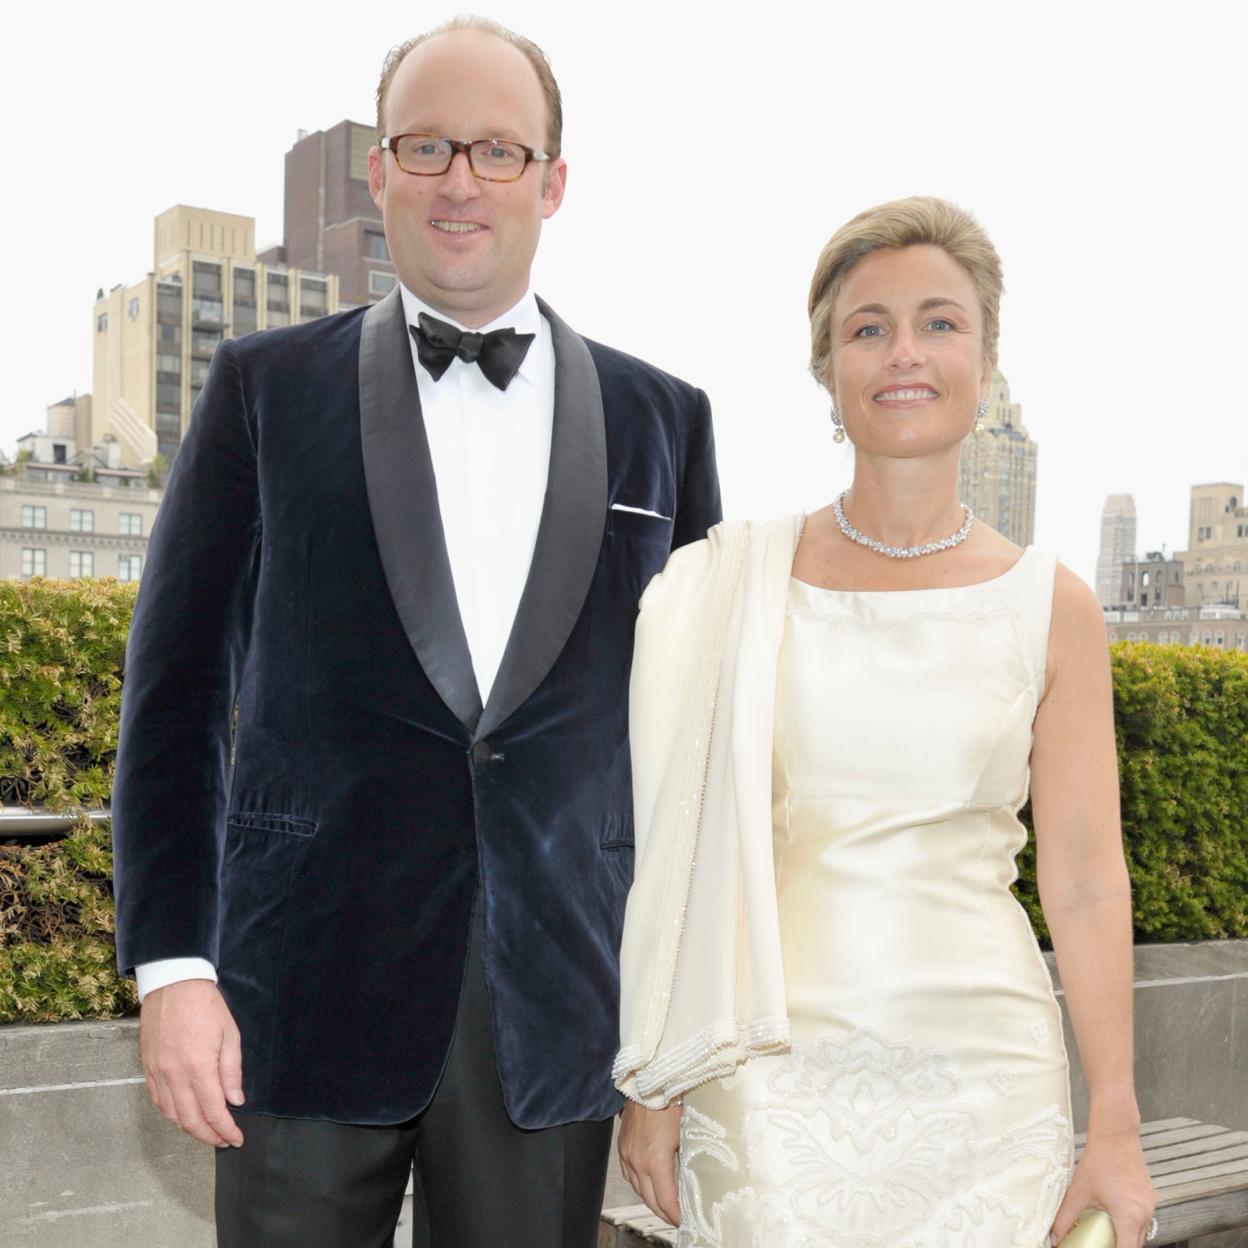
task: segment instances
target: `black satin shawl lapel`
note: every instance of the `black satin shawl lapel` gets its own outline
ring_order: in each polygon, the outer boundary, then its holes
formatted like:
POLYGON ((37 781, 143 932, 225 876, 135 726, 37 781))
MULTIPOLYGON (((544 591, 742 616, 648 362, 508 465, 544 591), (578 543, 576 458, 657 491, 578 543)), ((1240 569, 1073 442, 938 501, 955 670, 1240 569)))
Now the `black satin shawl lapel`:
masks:
POLYGON ((455 591, 440 514, 436 482, 425 430, 400 291, 397 287, 385 298, 369 309, 362 319, 359 367, 359 400, 364 468, 371 515, 385 576, 400 619, 423 670, 447 706, 471 733, 481 717, 482 705, 455 591))
POLYGON ((539 307, 550 326, 555 358, 555 391, 551 454, 546 493, 530 570, 496 679, 477 728, 478 740, 494 731, 532 694, 557 660, 580 615, 600 557, 607 512, 607 465, 605 418, 597 371, 585 342, 539 299, 539 307))

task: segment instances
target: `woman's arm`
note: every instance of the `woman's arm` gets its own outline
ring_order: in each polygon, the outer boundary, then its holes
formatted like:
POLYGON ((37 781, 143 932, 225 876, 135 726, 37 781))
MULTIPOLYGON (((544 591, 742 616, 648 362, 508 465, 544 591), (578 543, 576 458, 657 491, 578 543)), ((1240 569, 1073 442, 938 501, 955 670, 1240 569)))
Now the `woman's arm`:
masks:
POLYGON ((1059 564, 1054 588, 1046 690, 1035 720, 1031 768, 1031 793, 1037 845, 1037 877, 1042 908, 1050 931, 1090 1098, 1087 1147, 1052 1229, 1060 1241, 1086 1206, 1102 1207, 1113 1216, 1119 1248, 1139 1248, 1156 1201, 1139 1142, 1140 1118, 1133 1081, 1132 993, 1133 989, 1131 892, 1122 846, 1109 653, 1102 611, 1090 588, 1059 564))

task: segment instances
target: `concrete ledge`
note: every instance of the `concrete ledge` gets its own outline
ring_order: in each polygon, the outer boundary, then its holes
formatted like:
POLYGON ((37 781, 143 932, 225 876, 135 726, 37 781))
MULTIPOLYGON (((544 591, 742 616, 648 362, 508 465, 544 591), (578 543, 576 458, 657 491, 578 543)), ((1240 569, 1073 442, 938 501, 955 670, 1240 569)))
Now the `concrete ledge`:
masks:
POLYGON ((5 1180, 0 1196, 0 1243, 48 1248, 106 1248, 112 1244, 147 1248, 213 1248, 212 1184, 213 1154, 165 1121, 151 1106, 137 1063, 137 1022, 123 1019, 117 1022, 4 1027, 0 1029, 0 1156, 5 1180))
MULTIPOLYGON (((1135 989, 1134 995, 1137 1093, 1144 1121, 1183 1117, 1215 1122, 1236 1130, 1248 1130, 1248 939, 1222 942, 1137 946, 1134 959, 1135 989)), ((1053 953, 1045 955, 1062 1003, 1067 1050, 1071 1057, 1073 1109, 1077 1132, 1086 1130, 1088 1097, 1053 953)))

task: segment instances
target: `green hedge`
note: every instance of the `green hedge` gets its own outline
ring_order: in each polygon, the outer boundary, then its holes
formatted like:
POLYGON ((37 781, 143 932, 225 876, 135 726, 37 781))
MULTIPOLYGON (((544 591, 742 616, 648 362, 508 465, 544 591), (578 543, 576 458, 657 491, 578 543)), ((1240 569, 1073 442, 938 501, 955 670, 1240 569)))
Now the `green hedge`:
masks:
MULTIPOLYGON (((1204 648, 1121 643, 1111 647, 1124 834, 1134 888, 1135 938, 1140 942, 1248 937, 1248 655, 1204 648)), ((99 807, 110 794, 126 636, 136 587, 105 581, 48 582, 0 582, 0 799, 7 805, 33 803, 59 810, 99 807)), ((110 845, 107 825, 82 822, 63 840, 31 847, 0 847, 0 1023, 114 1016, 135 1006, 133 983, 120 979, 114 967, 110 845)), ((1018 894, 1043 940, 1048 938, 1035 890, 1033 845, 1019 856, 1018 894)))
MULTIPOLYGON (((137 587, 109 581, 33 582, 0 581, 0 800, 7 806, 33 804, 64 812, 101 807, 109 797, 118 726, 125 643, 137 587)), ((30 847, 0 847, 0 1022, 26 1022, 114 1016, 136 1005, 133 982, 119 978, 114 961, 110 839, 107 825, 80 821, 65 839, 30 847)))
MULTIPOLYGON (((1117 747, 1124 842, 1133 888, 1135 939, 1140 943, 1248 937, 1248 652, 1222 652, 1213 648, 1124 642, 1111 645, 1117 747)), ((1043 942, 1049 939, 1036 892, 1034 837, 1018 857, 1020 877, 1015 889, 1043 942)), ((1030 805, 1021 814, 1031 830, 1030 805)))

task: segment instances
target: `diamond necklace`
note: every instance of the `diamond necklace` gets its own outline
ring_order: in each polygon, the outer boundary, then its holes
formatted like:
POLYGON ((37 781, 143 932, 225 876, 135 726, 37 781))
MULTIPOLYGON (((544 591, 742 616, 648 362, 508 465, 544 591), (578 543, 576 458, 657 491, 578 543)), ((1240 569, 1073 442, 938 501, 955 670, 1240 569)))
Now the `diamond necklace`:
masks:
POLYGON ((965 514, 965 520, 961 528, 955 533, 942 539, 916 546, 904 547, 891 546, 863 534, 851 525, 844 514, 843 501, 849 490, 845 490, 833 500, 832 508, 839 527, 844 535, 851 540, 886 556, 898 559, 911 559, 958 546, 969 536, 974 518, 972 511, 965 503, 961 504, 965 514))

